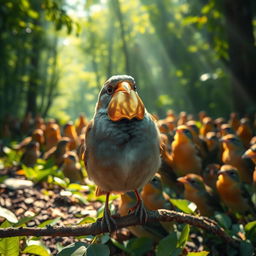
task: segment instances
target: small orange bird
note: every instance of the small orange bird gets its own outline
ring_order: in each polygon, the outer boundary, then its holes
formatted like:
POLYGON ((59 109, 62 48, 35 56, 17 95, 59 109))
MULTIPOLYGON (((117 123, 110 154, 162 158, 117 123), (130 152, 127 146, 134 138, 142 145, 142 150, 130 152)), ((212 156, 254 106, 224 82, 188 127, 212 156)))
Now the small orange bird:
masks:
POLYGON ((232 211, 234 212, 243 213, 250 212, 254 214, 253 207, 254 209, 252 202, 250 201, 250 197, 246 191, 245 189, 244 191, 240 180, 239 173, 238 169, 231 165, 223 165, 220 170, 218 174, 218 179, 216 183, 216 186, 220 196, 225 205, 232 211))
POLYGON ((78 160, 78 158, 75 152, 69 151, 71 152, 66 153, 63 158, 64 158, 64 162, 61 168, 62 171, 65 177, 66 177, 73 183, 79 183, 84 184, 84 178, 82 172, 81 166, 78 160))
POLYGON ((236 131, 240 124, 240 122, 239 117, 237 113, 234 112, 230 114, 230 118, 228 123, 231 125, 234 130, 235 131, 236 131))
MULTIPOLYGON (((156 222, 152 223, 148 223, 144 225, 132 226, 128 227, 129 230, 134 236, 139 237, 148 237, 157 242, 158 242, 163 238, 168 235, 168 232, 163 228, 159 222, 156 222)), ((137 198, 133 192, 127 192, 123 194, 122 193, 120 199, 118 208, 118 212, 121 216, 125 216, 136 206, 136 202, 137 198)))
POLYGON ((182 125, 177 127, 175 137, 174 135, 174 140, 172 143, 172 150, 171 155, 172 167, 175 173, 178 177, 183 176, 189 173, 200 173, 200 172, 202 168, 202 161, 200 157, 198 156, 196 148, 194 143, 193 142, 193 137, 190 131, 187 126, 182 125))
POLYGON ((188 120, 187 119, 187 113, 185 111, 181 111, 183 112, 180 112, 177 123, 177 126, 184 125, 185 125, 188 120))
POLYGON ((220 118, 216 118, 214 121, 215 127, 216 125, 217 130, 220 130, 221 126, 222 125, 226 123, 225 119, 222 117, 218 117, 220 118))
POLYGON ((215 132, 208 132, 205 137, 204 140, 207 146, 207 155, 205 159, 204 160, 204 165, 206 165, 214 163, 220 163, 221 161, 221 156, 222 152, 221 144, 217 135, 215 132))
POLYGON ((245 150, 241 142, 236 136, 232 134, 229 134, 222 137, 221 141, 223 145, 222 162, 225 164, 231 165, 237 168, 239 172, 240 177, 242 181, 250 184, 252 181, 252 172, 249 167, 248 162, 244 161, 246 160, 241 158, 245 150))
POLYGON ((228 134, 235 134, 235 132, 231 125, 229 124, 225 124, 227 123, 223 124, 222 124, 220 128, 220 133, 221 137, 222 137, 228 134))
POLYGON ((58 142, 61 138, 60 128, 58 124, 54 123, 50 123, 52 124, 46 126, 45 135, 45 150, 47 151, 53 147, 57 145, 58 142))
POLYGON ((220 164, 214 163, 207 165, 205 169, 204 169, 202 174, 205 184, 209 186, 213 191, 215 193, 217 192, 216 183, 216 182, 218 178, 218 173, 220 168, 220 164))
POLYGON ((201 125, 200 131, 200 135, 203 137, 205 137, 208 132, 214 132, 215 130, 214 122, 213 122, 212 118, 211 118, 207 116, 203 118, 202 127, 201 125))
POLYGON ((34 141, 33 141, 26 145, 25 150, 22 156, 21 157, 21 163, 29 167, 34 167, 35 164, 40 155, 39 147, 39 143, 34 141))
POLYGON ((187 174, 186 176, 178 178, 178 181, 184 184, 185 189, 184 193, 184 197, 188 200, 195 203, 201 215, 207 216, 211 216, 215 213, 213 212, 219 208, 219 207, 216 203, 216 198, 214 198, 212 192, 211 188, 206 185, 203 181, 203 179, 200 175, 194 174, 187 174))
POLYGON ((64 126, 64 130, 63 132, 65 137, 71 138, 70 139, 70 145, 69 143, 70 150, 76 150, 79 145, 79 138, 76 131, 75 126, 74 127, 73 122, 69 122, 64 126))
POLYGON ((172 208, 170 202, 168 201, 169 199, 168 195, 163 192, 163 188, 162 185, 161 180, 158 174, 156 174, 154 178, 148 183, 144 186, 140 194, 146 208, 150 210, 165 209, 170 209, 172 208))
POLYGON ((255 144, 253 145, 243 154, 242 158, 247 159, 251 159, 255 165, 255 166, 253 174, 253 188, 256 193, 256 144, 255 144))
POLYGON ((80 136, 84 128, 87 126, 88 122, 85 116, 81 114, 79 117, 79 118, 76 123, 76 131, 78 136, 80 136))
POLYGON ((49 160, 47 159, 52 159, 55 165, 59 166, 59 167, 63 164, 64 160, 64 156, 69 150, 69 145, 70 139, 66 137, 62 137, 62 139, 58 142, 56 146, 53 147, 44 154, 44 159, 49 160))
POLYGON ((240 124, 238 128, 237 129, 236 133, 238 137, 239 137, 242 142, 244 146, 244 147, 248 148, 250 145, 250 141, 253 136, 253 132, 251 127, 250 126, 249 119, 247 118, 243 118, 240 120, 240 124))

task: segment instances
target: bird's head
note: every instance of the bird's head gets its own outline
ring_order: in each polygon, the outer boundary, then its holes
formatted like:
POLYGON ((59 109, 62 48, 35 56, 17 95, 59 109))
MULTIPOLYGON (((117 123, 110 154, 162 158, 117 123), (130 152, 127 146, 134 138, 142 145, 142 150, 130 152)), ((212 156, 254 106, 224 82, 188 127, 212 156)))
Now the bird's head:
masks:
POLYGON ((109 119, 115 122, 122 119, 126 119, 130 120, 135 118, 140 120, 144 118, 145 112, 145 108, 143 103, 137 92, 137 89, 135 84, 135 80, 130 76, 126 75, 116 75, 118 76, 113 76, 107 80, 103 86, 99 95, 98 102, 96 108, 96 112, 102 111, 108 115, 109 119))
POLYGON ((241 142, 237 136, 233 134, 229 134, 224 136, 223 136, 220 141, 222 142, 224 149, 226 148, 231 150, 234 149, 241 148, 242 146, 241 142))
POLYGON ((157 173, 150 182, 146 184, 143 188, 143 192, 147 194, 157 194, 162 193, 162 185, 160 177, 157 173))
POLYGON ((66 164, 71 164, 69 165, 74 164, 78 161, 78 158, 75 152, 69 151, 71 152, 68 152, 63 156, 65 165, 66 164))
POLYGON ((40 146, 38 142, 34 141, 32 141, 26 146, 26 150, 29 151, 38 151, 40 146))
POLYGON ((221 136, 224 136, 228 134, 235 134, 235 133, 231 125, 229 124, 225 124, 227 123, 223 124, 222 124, 220 128, 221 134, 221 136))
POLYGON ((191 191, 201 191, 205 190, 205 183, 204 185, 203 179, 200 175, 194 174, 188 174, 185 176, 181 177, 177 179, 178 181, 184 184, 185 188, 185 190, 191 191))
POLYGON ((176 130, 174 138, 177 141, 183 143, 183 142, 185 143, 186 142, 193 141, 193 136, 191 132, 187 126, 183 125, 176 127, 176 130))
POLYGON ((252 145, 242 156, 242 158, 247 159, 251 159, 256 165, 256 144, 252 145))
POLYGON ((237 168, 231 165, 223 165, 218 173, 218 182, 222 182, 228 185, 235 184, 239 183, 240 181, 239 173, 237 168))
POLYGON ((208 150, 211 151, 215 149, 219 146, 219 140, 216 133, 214 132, 208 132, 205 137, 204 139, 207 145, 208 150))
POLYGON ((59 149, 68 149, 69 144, 70 140, 68 137, 64 137, 58 142, 57 147, 59 149))

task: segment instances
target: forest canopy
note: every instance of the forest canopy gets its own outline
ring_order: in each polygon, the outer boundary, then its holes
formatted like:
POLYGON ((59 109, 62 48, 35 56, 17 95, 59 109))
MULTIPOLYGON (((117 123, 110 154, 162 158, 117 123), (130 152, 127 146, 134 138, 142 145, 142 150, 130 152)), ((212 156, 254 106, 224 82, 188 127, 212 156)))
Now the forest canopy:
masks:
POLYGON ((141 95, 149 111, 162 115, 169 109, 176 111, 185 111, 194 114, 203 109, 213 116, 227 115, 232 110, 245 114, 255 112, 256 82, 255 14, 256 9, 254 1, 221 1, 217 0, 199 1, 160 0, 152 1, 121 0, 105 1, 69 1, 45 0, 41 1, 31 0, 13 1, 3 0, 0 9, 0 60, 0 119, 3 120, 8 115, 22 117, 28 112, 45 116, 52 116, 64 120, 73 119, 82 112, 91 117, 93 113, 98 92, 105 80, 113 74, 129 74, 135 78, 141 95))

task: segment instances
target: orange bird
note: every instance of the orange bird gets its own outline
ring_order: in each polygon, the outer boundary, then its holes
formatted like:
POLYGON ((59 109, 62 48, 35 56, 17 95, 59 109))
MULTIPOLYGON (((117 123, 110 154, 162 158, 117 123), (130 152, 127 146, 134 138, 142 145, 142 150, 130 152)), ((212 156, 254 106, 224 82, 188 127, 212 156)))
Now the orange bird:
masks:
POLYGON ((253 187, 256 193, 256 144, 255 144, 253 145, 243 154, 242 158, 247 159, 251 159, 255 165, 254 171, 253 174, 253 187))
POLYGON ((70 142, 69 144, 70 150, 76 150, 79 145, 79 138, 76 131, 75 126, 74 127, 73 122, 68 122, 64 127, 64 133, 63 131, 64 136, 70 138, 70 142))
POLYGON ((207 155, 205 159, 204 158, 204 163, 205 165, 215 163, 220 163, 221 161, 221 153, 222 155, 221 148, 221 144, 217 135, 215 132, 208 132, 205 137, 204 140, 207 146, 207 155))
POLYGON ((254 214, 252 202, 250 201, 250 197, 243 188, 241 183, 240 180, 239 173, 238 169, 231 165, 223 165, 220 170, 218 174, 218 179, 216 183, 216 186, 220 196, 225 205, 232 211, 241 213, 250 212, 254 214), (246 196, 244 195, 247 194, 246 196))
POLYGON ((186 176, 178 178, 178 181, 184 184, 185 189, 184 193, 184 197, 188 200, 195 203, 201 215, 208 216, 212 216, 214 212, 218 207, 216 203, 216 198, 213 197, 211 188, 206 185, 203 181, 203 179, 200 175, 194 174, 187 174, 186 176))
POLYGON ((222 162, 225 164, 231 165, 237 168, 238 169, 241 180, 247 183, 251 183, 252 181, 252 173, 248 164, 243 158, 242 160, 242 156, 245 150, 241 142, 236 136, 232 134, 229 134, 222 137, 221 141, 223 145, 222 162))
POLYGON ((205 137, 208 132, 214 132, 215 130, 214 122, 213 122, 212 118, 211 118, 207 116, 203 118, 202 127, 201 125, 200 131, 200 135, 203 137, 205 137))
POLYGON ((63 156, 64 160, 64 162, 61 168, 62 171, 65 177, 67 177, 70 181, 71 182, 77 182, 83 184, 84 184, 84 178, 82 172, 81 166, 78 160, 78 158, 75 152, 70 151, 63 156))
POLYGON ((40 155, 39 147, 39 143, 34 141, 33 141, 26 145, 25 150, 22 156, 21 157, 21 163, 29 167, 33 167, 36 163, 36 162, 40 155))
POLYGON ((234 131, 236 131, 240 124, 240 121, 237 113, 234 112, 230 114, 229 124, 233 127, 234 131))
POLYGON ((198 156, 196 148, 194 143, 193 142, 193 137, 190 131, 187 126, 182 125, 177 127, 175 137, 174 135, 174 140, 172 143, 172 150, 171 155, 172 167, 177 176, 183 176, 189 173, 200 173, 200 172, 202 168, 202 161, 200 157, 198 156))
POLYGON ((85 127, 87 126, 88 122, 85 116, 81 114, 79 117, 79 118, 76 125, 76 131, 78 136, 81 135, 82 131, 84 128, 85 127))
POLYGON ((235 134, 235 132, 231 125, 229 124, 225 124, 227 123, 223 124, 222 124, 220 128, 220 133, 221 137, 222 137, 228 134, 235 134))
POLYGON ((53 123, 46 125, 45 136, 45 150, 47 151, 53 147, 56 146, 58 142, 61 138, 60 128, 58 124, 54 123, 53 123))
POLYGON ((55 165, 60 166, 63 164, 64 160, 64 156, 69 150, 69 145, 70 139, 66 137, 62 137, 62 139, 58 142, 56 146, 53 147, 44 154, 44 159, 49 160, 47 159, 52 159, 55 165))
POLYGON ((248 148, 250 145, 250 141, 253 136, 253 132, 251 126, 250 128, 249 119, 247 118, 243 118, 240 120, 240 124, 238 128, 237 129, 236 133, 238 137, 239 137, 242 142, 244 146, 244 147, 248 148))

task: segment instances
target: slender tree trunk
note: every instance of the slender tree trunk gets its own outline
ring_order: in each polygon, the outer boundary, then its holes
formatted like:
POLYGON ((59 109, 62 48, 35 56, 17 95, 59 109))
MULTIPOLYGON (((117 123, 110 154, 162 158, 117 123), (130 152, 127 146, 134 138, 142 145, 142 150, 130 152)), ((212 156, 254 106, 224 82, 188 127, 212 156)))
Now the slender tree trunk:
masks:
POLYGON ((252 3, 250 0, 225 0, 224 5, 226 20, 228 40, 229 46, 230 66, 232 77, 232 83, 234 104, 235 110, 243 114, 255 110, 256 98, 256 49, 254 42, 251 7, 252 3))

